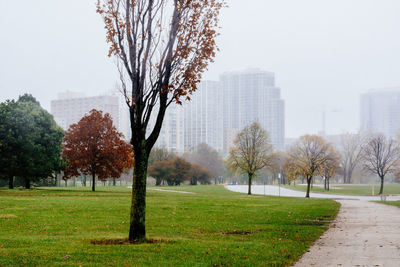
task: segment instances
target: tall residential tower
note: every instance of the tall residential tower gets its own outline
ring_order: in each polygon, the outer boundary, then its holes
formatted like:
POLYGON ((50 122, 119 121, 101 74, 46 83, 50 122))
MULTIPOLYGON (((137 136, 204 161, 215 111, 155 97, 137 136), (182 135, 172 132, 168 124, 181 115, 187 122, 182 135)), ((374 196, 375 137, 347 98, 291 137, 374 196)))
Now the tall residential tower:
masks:
POLYGON ((284 149, 284 143, 285 130, 284 121, 284 102, 281 98, 280 93, 280 88, 276 87, 274 73, 257 69, 249 69, 249 70, 238 72, 227 72, 220 76, 220 78, 223 94, 223 110, 224 142, 224 150, 226 153, 231 145, 232 138, 228 138, 232 135, 232 133, 242 129, 246 126, 255 121, 259 122, 262 128, 268 131, 272 143, 275 149, 284 149))

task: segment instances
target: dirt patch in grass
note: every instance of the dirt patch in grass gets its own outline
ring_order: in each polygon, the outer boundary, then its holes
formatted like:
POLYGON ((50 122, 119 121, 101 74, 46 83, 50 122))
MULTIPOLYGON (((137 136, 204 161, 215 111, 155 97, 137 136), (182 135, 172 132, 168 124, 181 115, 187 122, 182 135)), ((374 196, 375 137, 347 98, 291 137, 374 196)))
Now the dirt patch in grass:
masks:
POLYGON ((128 238, 120 238, 118 239, 109 239, 95 240, 91 240, 90 243, 94 245, 134 245, 147 244, 166 243, 173 243, 175 242, 171 240, 153 239, 147 239, 143 242, 130 242, 128 238))
POLYGON ((234 229, 236 230, 232 230, 220 232, 223 235, 249 235, 254 233, 256 231, 248 231, 238 230, 234 229))

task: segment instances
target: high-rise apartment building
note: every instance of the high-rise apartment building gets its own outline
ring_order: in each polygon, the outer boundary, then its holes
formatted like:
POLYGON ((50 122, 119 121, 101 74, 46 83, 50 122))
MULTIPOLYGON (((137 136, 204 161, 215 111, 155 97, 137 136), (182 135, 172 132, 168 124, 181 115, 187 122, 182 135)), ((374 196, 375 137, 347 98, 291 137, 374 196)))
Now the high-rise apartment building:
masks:
MULTIPOLYGON (((121 108, 119 96, 107 95, 87 97, 82 93, 71 92, 67 91, 67 92, 58 94, 58 99, 51 101, 51 112, 57 124, 65 130, 67 130, 71 124, 77 123, 81 118, 89 113, 93 109, 101 110, 104 113, 109 113, 113 120, 114 124, 119 131, 122 129, 126 129, 125 125, 121 125, 121 108)), ((122 131, 126 138, 129 138, 128 132, 122 131)))
POLYGON ((184 141, 185 151, 195 148, 199 143, 206 143, 216 150, 222 152, 223 146, 223 118, 222 95, 222 89, 220 83, 217 81, 203 81, 198 85, 198 89, 191 98, 191 101, 183 103, 184 109, 184 141))
MULTIPOLYGON (((223 95, 223 115, 224 141, 236 130, 240 130, 251 123, 255 121, 259 122, 262 128, 268 131, 272 143, 275 149, 284 149, 284 143, 285 130, 284 121, 284 102, 281 98, 280 93, 280 88, 275 86, 275 78, 274 73, 255 69, 238 72, 228 72, 221 75, 220 79, 223 95)), ((224 147, 224 151, 228 152, 230 144, 226 141, 224 147)))
MULTIPOLYGON (((159 136, 155 145, 155 147, 164 148, 172 152, 182 154, 184 151, 184 117, 183 106, 172 103, 168 108, 165 114, 162 127, 159 136)), ((149 125, 147 132, 148 137, 150 135, 155 123, 158 110, 157 105, 153 110, 152 116, 149 125)))
POLYGON ((382 133, 389 137, 397 137, 400 132, 400 88, 385 88, 387 89, 372 90, 361 95, 360 100, 360 123, 361 129, 377 133, 382 133))

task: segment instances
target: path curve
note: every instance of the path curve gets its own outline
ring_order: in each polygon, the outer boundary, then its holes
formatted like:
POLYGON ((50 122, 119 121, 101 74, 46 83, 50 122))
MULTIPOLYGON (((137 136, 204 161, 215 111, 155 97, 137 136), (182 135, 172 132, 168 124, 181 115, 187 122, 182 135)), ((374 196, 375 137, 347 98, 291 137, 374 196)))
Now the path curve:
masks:
MULTIPOLYGON (((258 195, 269 195, 278 196, 280 191, 280 196, 299 197, 305 197, 305 192, 288 189, 287 188, 270 185, 252 185, 252 193, 258 195)), ((315 198, 341 199, 352 199, 372 201, 379 201, 381 197, 377 196, 360 196, 346 195, 330 194, 318 193, 310 192, 310 197, 315 198)), ((231 191, 243 193, 247 193, 248 185, 227 185, 226 188, 231 191)), ((399 194, 394 196, 387 197, 387 201, 391 201, 400 200, 399 194)))
POLYGON ((312 266, 378 266, 395 267, 400 266, 400 209, 396 207, 366 201, 350 200, 338 200, 341 204, 341 208, 337 217, 330 227, 314 244, 295 265, 295 267, 312 266))

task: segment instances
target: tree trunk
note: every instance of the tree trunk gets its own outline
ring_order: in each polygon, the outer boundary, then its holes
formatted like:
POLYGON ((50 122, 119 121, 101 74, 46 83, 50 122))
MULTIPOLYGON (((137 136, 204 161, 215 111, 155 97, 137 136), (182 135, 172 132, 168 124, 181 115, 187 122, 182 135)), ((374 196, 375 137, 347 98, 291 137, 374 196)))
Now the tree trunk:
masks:
POLYGON ((83 186, 86 187, 86 175, 84 175, 83 178, 83 186))
POLYGON ((95 183, 96 185, 95 177, 95 173, 93 173, 92 176, 92 191, 95 191, 95 183))
POLYGON ((349 170, 347 176, 347 183, 349 183, 349 185, 352 181, 351 182, 352 178, 352 170, 349 170))
POLYGON ((324 177, 324 191, 327 190, 327 179, 328 178, 324 177))
POLYGON ((65 187, 67 187, 67 179, 64 180, 65 184, 65 187))
POLYGON ((113 178, 113 186, 116 186, 116 178, 113 178))
POLYGON ((135 149, 135 163, 133 176, 132 195, 132 200, 130 216, 129 242, 142 242, 146 239, 145 222, 146 194, 146 182, 147 176, 148 158, 148 154, 146 148, 146 142, 142 140, 142 144, 135 149))
POLYGON ((310 196, 310 189, 312 178, 312 177, 308 178, 307 179, 307 189, 306 196, 304 197, 309 198, 310 196))
POLYGON ((25 187, 26 189, 30 189, 31 187, 30 179, 29 178, 25 178, 25 187))
POLYGON ((161 178, 156 178, 156 186, 160 186, 162 181, 161 178))
POLYGON ((252 179, 253 175, 252 174, 248 174, 248 195, 251 195, 251 191, 252 179))
POLYGON ((379 194, 383 194, 384 180, 384 176, 379 178, 381 179, 381 184, 379 194))
POLYGON ((328 179, 327 182, 327 189, 329 192, 330 188, 329 187, 330 183, 330 179, 328 179))
POLYGON ((14 189, 14 178, 15 177, 11 176, 9 178, 9 189, 14 189))

